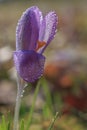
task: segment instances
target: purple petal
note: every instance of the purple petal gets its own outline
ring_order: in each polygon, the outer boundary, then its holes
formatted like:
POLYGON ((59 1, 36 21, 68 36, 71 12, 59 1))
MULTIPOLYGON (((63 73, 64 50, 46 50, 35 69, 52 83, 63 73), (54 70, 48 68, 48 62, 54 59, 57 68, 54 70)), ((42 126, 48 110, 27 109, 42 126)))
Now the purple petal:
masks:
POLYGON ((16 50, 35 50, 37 41, 39 36, 39 32, 40 20, 42 16, 42 14, 38 8, 39 7, 34 6, 32 7, 27 9, 23 14, 18 22, 18 24, 16 30, 16 50))
POLYGON ((44 41, 48 43, 53 39, 57 29, 58 18, 55 12, 51 12, 47 14, 45 18, 46 23, 46 27, 45 32, 44 41))
POLYGON ((39 41, 43 41, 44 39, 45 32, 46 26, 46 21, 44 20, 42 20, 40 26, 39 37, 39 41))
POLYGON ((53 12, 49 12, 44 19, 42 23, 44 25, 40 27, 40 31, 43 31, 42 34, 40 32, 39 35, 39 39, 47 43, 45 47, 43 47, 42 52, 44 51, 44 50, 54 37, 57 29, 58 18, 55 12, 51 11, 53 12), (42 35, 43 34, 43 37, 42 35))
POLYGON ((44 56, 35 52, 35 51, 30 50, 28 51, 15 51, 14 54, 14 60, 17 71, 21 78, 22 78, 26 81, 29 82, 33 82, 42 76, 44 68, 45 58, 44 56))

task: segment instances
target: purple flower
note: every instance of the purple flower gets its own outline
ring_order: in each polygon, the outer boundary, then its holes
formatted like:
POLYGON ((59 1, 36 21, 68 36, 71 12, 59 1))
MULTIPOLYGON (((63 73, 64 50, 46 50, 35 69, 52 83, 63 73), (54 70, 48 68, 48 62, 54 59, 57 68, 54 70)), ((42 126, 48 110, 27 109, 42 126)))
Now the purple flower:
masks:
POLYGON ((39 7, 34 6, 32 7, 27 9, 23 14, 19 20, 16 30, 16 51, 14 53, 14 60, 17 71, 21 78, 28 82, 33 82, 39 78, 43 73, 44 68, 45 58, 42 54, 52 39, 53 39, 56 32, 57 24, 57 17, 55 12, 53 11, 49 12, 44 18, 42 14, 42 12, 37 8, 39 7))

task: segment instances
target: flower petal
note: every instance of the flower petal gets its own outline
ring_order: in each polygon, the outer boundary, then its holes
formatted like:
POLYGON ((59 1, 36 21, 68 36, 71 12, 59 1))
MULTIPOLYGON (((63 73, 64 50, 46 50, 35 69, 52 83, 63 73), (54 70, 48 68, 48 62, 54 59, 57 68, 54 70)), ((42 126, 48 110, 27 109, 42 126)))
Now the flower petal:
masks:
POLYGON ((26 81, 29 82, 33 82, 42 76, 44 68, 45 58, 44 56, 35 52, 35 51, 30 50, 28 51, 15 51, 14 54, 14 60, 17 71, 21 78, 22 78, 26 81))
POLYGON ((44 25, 40 27, 40 31, 42 31, 42 35, 40 32, 39 35, 39 39, 45 42, 46 44, 47 42, 46 46, 43 47, 42 52, 44 51, 44 50, 50 42, 54 37, 57 29, 58 18, 55 12, 53 11, 51 12, 49 12, 43 20, 42 25, 44 25))
POLYGON ((44 39, 45 32, 46 26, 46 21, 45 20, 41 20, 39 33, 39 41, 43 41, 44 39))
POLYGON ((27 9, 23 14, 18 22, 18 24, 16 30, 16 50, 34 50, 36 48, 36 44, 39 36, 39 32, 40 20, 42 16, 42 14, 40 10, 39 11, 38 7, 34 6, 32 7, 27 9))

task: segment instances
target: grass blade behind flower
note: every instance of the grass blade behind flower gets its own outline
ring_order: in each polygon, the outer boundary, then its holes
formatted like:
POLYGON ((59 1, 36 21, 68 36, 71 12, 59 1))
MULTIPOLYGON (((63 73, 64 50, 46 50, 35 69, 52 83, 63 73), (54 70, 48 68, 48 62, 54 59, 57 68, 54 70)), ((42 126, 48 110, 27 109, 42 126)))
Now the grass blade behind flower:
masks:
POLYGON ((2 122, 0 126, 0 130, 7 130, 7 123, 6 123, 4 115, 2 117, 2 122))
POLYGON ((51 122, 49 127, 48 130, 52 130, 53 127, 56 119, 57 119, 59 113, 57 111, 53 119, 52 118, 52 122, 51 122))
POLYGON ((9 121, 7 126, 7 130, 10 130, 11 122, 9 121))
POLYGON ((32 118, 34 110, 36 100, 40 87, 40 83, 42 82, 39 81, 36 87, 33 99, 32 105, 29 113, 29 117, 26 125, 26 129, 24 130, 29 130, 32 120, 32 118))
POLYGON ((49 87, 47 82, 45 78, 43 76, 42 81, 43 87, 42 85, 44 93, 46 101, 43 108, 44 117, 47 118, 49 118, 54 115, 53 105, 52 100, 52 99, 49 87))
POLYGON ((24 130, 24 120, 22 118, 20 125, 20 130, 24 130))

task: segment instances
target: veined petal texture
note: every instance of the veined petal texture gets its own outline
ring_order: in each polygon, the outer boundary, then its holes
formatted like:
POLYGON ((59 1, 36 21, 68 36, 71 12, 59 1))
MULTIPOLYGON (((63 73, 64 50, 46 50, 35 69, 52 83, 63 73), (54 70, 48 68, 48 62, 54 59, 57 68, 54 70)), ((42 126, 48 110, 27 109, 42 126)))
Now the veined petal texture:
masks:
POLYGON ((42 53, 47 46, 51 41, 53 39, 57 30, 57 23, 58 23, 58 18, 56 14, 54 11, 52 11, 47 14, 43 20, 43 22, 42 21, 44 28, 42 26, 40 30, 43 30, 45 32, 43 33, 43 37, 41 33, 39 33, 39 37, 41 39, 42 38, 43 41, 46 42, 46 46, 42 49, 42 53), (44 29, 45 28, 45 29, 44 29))
POLYGON ((32 7, 27 9, 23 14, 19 20, 18 23, 16 30, 16 50, 35 50, 37 41, 39 36, 39 32, 40 20, 42 16, 42 14, 40 10, 39 11, 38 7, 34 6, 32 7))
POLYGON ((45 58, 43 55, 39 54, 34 51, 30 50, 31 51, 15 51, 14 54, 14 60, 16 68, 18 73, 21 77, 22 78, 26 81, 29 82, 33 82, 42 76, 44 68, 45 58))
POLYGON ((57 29, 58 18, 55 12, 53 11, 51 12, 49 12, 46 16, 45 18, 46 24, 45 32, 44 41, 48 43, 53 39, 57 29))

